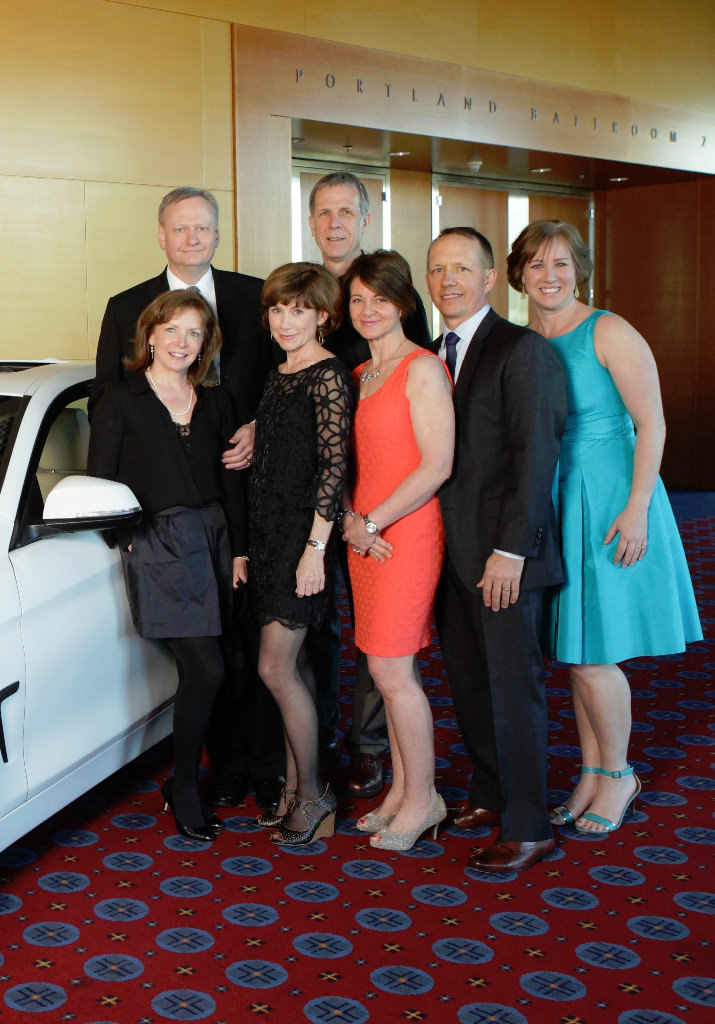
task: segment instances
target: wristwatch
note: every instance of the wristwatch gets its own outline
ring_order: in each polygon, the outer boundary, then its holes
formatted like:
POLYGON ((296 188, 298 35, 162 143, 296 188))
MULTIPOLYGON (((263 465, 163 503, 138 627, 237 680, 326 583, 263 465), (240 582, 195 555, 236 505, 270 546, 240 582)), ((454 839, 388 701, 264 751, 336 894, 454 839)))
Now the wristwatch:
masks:
POLYGON ((305 544, 313 547, 319 551, 325 551, 326 547, 326 543, 323 541, 310 538, 305 544))
POLYGON ((366 513, 363 517, 365 522, 365 526, 366 532, 372 535, 379 533, 379 528, 377 524, 369 519, 368 515, 366 513))

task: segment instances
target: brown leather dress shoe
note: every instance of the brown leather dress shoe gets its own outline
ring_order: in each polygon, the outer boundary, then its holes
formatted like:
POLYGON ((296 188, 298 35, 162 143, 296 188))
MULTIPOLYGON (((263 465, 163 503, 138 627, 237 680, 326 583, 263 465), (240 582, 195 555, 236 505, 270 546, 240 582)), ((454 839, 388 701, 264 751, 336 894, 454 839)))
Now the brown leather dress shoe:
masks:
POLYGON ((352 756, 350 764, 349 776, 347 784, 347 792, 350 796, 360 798, 369 798, 378 795, 384 787, 382 764, 381 758, 367 753, 362 753, 352 756))
POLYGON ((499 841, 490 847, 475 853, 468 860, 467 867, 477 870, 495 872, 518 871, 529 867, 555 848, 555 838, 534 842, 509 842, 499 841))
POLYGON ((495 827, 501 825, 501 815, 497 812, 484 808, 467 806, 460 809, 455 809, 450 815, 448 819, 448 824, 459 829, 469 829, 481 827, 495 827))

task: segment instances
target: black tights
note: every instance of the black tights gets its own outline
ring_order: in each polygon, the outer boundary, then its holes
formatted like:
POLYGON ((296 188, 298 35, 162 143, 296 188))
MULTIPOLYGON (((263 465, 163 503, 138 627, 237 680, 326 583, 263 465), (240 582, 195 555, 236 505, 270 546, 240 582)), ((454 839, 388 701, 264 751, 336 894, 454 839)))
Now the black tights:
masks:
POLYGON ((174 704, 173 727, 173 742, 175 766, 171 789, 175 812, 182 823, 194 827, 204 827, 205 819, 199 795, 197 778, 204 740, 216 695, 223 681, 226 670, 219 637, 169 638, 167 644, 177 662, 179 681, 174 704))

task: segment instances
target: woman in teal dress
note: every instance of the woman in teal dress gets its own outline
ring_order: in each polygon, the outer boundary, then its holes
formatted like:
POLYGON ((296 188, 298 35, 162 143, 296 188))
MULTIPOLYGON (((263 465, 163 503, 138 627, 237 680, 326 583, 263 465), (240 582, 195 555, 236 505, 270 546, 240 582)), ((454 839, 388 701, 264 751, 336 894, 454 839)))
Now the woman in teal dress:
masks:
POLYGON ((578 831, 591 834, 615 831, 640 791, 640 783, 626 759, 631 725, 630 688, 617 663, 631 658, 683 652, 687 643, 702 638, 694 595, 680 537, 659 472, 666 433, 656 366, 648 344, 632 326, 617 315, 592 309, 578 300, 578 291, 586 284, 593 269, 589 253, 576 228, 559 221, 534 221, 518 237, 507 260, 510 285, 527 294, 533 303, 532 327, 552 342, 567 379, 568 421, 562 440, 558 476, 558 498, 566 581, 556 597, 552 612, 552 654, 569 665, 574 708, 583 758, 580 781, 565 803, 551 812, 553 824, 573 823, 578 831))

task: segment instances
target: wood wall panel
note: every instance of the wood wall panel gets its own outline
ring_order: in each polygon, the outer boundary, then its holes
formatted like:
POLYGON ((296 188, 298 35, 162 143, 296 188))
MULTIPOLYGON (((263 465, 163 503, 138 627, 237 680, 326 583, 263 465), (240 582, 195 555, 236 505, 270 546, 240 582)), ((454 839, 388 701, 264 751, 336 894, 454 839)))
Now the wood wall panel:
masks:
POLYGON ((584 240, 588 245, 589 233, 589 198, 585 196, 552 195, 544 193, 529 194, 529 221, 544 219, 548 220, 557 219, 571 224, 577 228, 584 240))
MULTIPOLYGON (((597 304, 626 318, 646 338, 653 351, 658 368, 668 431, 662 473, 666 485, 684 487, 695 485, 699 444, 696 410, 698 363, 698 278, 706 269, 698 262, 699 194, 697 182, 674 185, 626 189, 596 195, 596 253, 601 284, 597 304)), ((709 263, 709 277, 713 270, 711 252, 702 255, 709 263)), ((710 486, 715 487, 713 468, 710 486)))
POLYGON ((659 103, 715 113, 715 62, 711 59, 715 42, 715 3, 705 0, 602 0, 587 13, 583 31, 578 31, 579 17, 568 7, 556 17, 533 5, 533 0, 510 0, 510 4, 496 4, 491 0, 453 0, 447 14, 432 0, 417 0, 406 8, 403 0, 366 0, 357 11, 352 5, 327 4, 324 0, 277 0, 266 6, 250 0, 119 0, 123 3, 306 35, 496 71, 659 103))
POLYGON ((205 158, 204 121, 209 119, 212 140, 228 129, 231 98, 230 26, 217 24, 202 35, 202 21, 138 7, 84 0, 67 0, 60 5, 51 0, 5 0, 3 7, 3 70, 12 86, 12 100, 0 106, 0 137, 5 141, 0 156, 0 173, 139 183, 176 180, 204 183, 205 165, 219 176, 205 184, 225 189, 231 188, 231 135, 216 156, 205 158), (206 70, 207 96, 202 92, 204 55, 211 66, 206 70), (224 36, 223 65, 217 53, 218 35, 224 36))
POLYGON ((245 112, 238 108, 236 117, 237 266, 241 271, 265 278, 272 269, 291 260, 291 118, 245 112))
POLYGON ((80 182, 7 177, 0 177, 0 222, 5 242, 0 259, 0 276, 2 280, 2 330, 0 334, 0 358, 40 359, 45 358, 84 359, 88 357, 86 322, 86 257, 84 231, 84 185, 80 182))
POLYGON ((699 240, 697 248, 698 285, 695 382, 695 447, 692 475, 692 486, 704 489, 715 490, 715 344, 713 340, 715 329, 715 256, 713 249, 713 240, 715 236, 715 178, 698 182, 698 208, 699 240))
POLYGON ((427 173, 404 171, 391 171, 390 178, 392 224, 392 246, 403 255, 410 265, 414 284, 421 297, 431 325, 431 302, 425 280, 427 247, 431 236, 431 175, 427 173))

